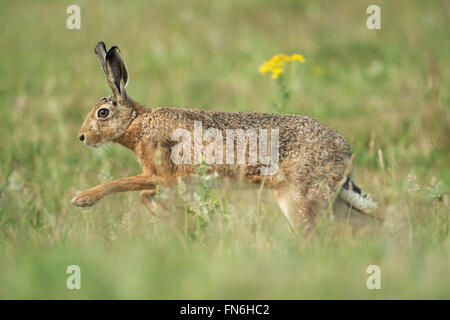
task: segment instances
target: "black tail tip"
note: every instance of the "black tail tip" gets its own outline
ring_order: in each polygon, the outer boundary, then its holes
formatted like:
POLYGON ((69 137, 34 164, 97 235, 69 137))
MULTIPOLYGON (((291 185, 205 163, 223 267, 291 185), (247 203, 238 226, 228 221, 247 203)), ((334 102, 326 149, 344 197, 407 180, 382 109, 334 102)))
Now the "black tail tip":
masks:
POLYGON ((356 193, 364 197, 366 197, 366 195, 362 195, 362 190, 355 184, 352 182, 350 177, 347 177, 347 178, 344 184, 343 183, 343 188, 347 190, 349 190, 351 185, 351 190, 356 193))

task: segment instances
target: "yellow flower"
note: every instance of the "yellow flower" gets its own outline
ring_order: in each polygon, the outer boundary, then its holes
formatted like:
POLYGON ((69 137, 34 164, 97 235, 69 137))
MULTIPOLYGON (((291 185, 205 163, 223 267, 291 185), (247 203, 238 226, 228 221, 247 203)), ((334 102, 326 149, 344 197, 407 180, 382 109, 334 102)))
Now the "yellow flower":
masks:
POLYGON ((277 79, 281 73, 282 74, 284 71, 284 69, 282 68, 276 68, 272 69, 272 77, 273 79, 277 79))
POLYGON ((259 71, 261 74, 265 74, 271 71, 271 69, 269 65, 268 65, 267 62, 264 63, 259 66, 259 71))
POLYGON ((291 60, 294 61, 299 61, 300 63, 304 63, 306 61, 303 55, 299 54, 294 54, 291 56, 291 60))
POLYGON ((288 55, 281 53, 279 54, 278 54, 272 57, 271 61, 275 63, 276 62, 283 63, 289 61, 290 61, 290 57, 288 55))
POLYGON ((284 71, 286 64, 290 62, 297 61, 304 63, 305 61, 303 55, 298 54, 294 54, 290 56, 284 53, 280 53, 275 55, 271 57, 271 59, 266 61, 259 66, 259 73, 264 74, 271 73, 272 78, 277 79, 284 71))

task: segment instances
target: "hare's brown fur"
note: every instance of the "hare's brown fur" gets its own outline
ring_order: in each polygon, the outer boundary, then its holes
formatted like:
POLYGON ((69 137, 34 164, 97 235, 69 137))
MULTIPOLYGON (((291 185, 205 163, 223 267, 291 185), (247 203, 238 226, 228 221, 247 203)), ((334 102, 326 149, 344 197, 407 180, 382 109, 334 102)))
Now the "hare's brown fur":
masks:
POLYGON ((157 184, 168 186, 193 173, 193 165, 185 164, 175 164, 171 158, 171 153, 176 141, 172 141, 171 136, 176 129, 183 128, 193 133, 195 121, 201 121, 203 131, 213 127, 224 135, 227 129, 279 129, 279 169, 277 174, 262 176, 260 163, 248 165, 213 164, 209 167, 220 175, 252 183, 262 183, 274 189, 277 200, 293 227, 304 226, 307 232, 314 227, 316 212, 326 204, 329 197, 338 191, 346 177, 346 170, 350 164, 352 155, 348 142, 337 132, 313 118, 304 116, 261 113, 253 112, 223 112, 171 107, 147 108, 129 98, 125 91, 128 80, 128 73, 119 51, 115 46, 107 54, 103 43, 99 43, 96 50, 113 93, 110 97, 101 99, 90 112, 80 130, 80 137, 87 145, 98 146, 108 142, 116 142, 133 151, 143 168, 143 173, 134 177, 123 178, 100 185, 80 193, 71 202, 77 206, 90 206, 106 195, 115 192, 141 190, 140 199, 151 211, 157 184), (104 108, 109 109, 110 117, 106 120, 96 117, 97 113, 104 108), (157 152, 160 156, 160 161, 156 161, 157 152))

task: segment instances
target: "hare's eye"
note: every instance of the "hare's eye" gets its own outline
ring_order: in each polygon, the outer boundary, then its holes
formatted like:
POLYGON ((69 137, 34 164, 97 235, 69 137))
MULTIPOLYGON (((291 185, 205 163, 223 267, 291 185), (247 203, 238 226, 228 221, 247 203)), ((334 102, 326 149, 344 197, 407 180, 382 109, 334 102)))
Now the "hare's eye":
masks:
POLYGON ((108 117, 108 116, 110 112, 108 109, 102 108, 103 109, 99 109, 98 112, 98 117, 100 118, 104 118, 108 117))

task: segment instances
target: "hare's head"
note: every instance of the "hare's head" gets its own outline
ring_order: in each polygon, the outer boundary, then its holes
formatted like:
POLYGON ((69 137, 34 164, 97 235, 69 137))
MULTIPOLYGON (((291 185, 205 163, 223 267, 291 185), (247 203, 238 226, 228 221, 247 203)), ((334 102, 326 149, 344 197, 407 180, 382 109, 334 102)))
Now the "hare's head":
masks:
POLYGON ((88 114, 79 132, 79 139, 87 145, 93 147, 99 147, 107 143, 115 140, 121 137, 135 117, 136 113, 131 100, 128 96, 125 89, 128 83, 128 72, 118 47, 114 46, 107 53, 104 42, 99 42, 95 48, 95 52, 99 59, 101 65, 106 76, 107 81, 112 91, 111 95, 98 101, 93 108, 88 114))

